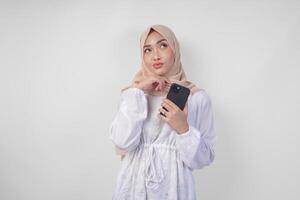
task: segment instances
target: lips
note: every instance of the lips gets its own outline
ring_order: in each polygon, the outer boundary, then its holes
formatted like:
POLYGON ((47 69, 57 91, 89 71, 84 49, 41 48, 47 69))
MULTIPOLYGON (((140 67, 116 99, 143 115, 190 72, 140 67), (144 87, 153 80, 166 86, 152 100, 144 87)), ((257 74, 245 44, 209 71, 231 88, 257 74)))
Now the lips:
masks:
POLYGON ((154 63, 152 66, 157 69, 159 68, 164 64, 162 63, 154 63))

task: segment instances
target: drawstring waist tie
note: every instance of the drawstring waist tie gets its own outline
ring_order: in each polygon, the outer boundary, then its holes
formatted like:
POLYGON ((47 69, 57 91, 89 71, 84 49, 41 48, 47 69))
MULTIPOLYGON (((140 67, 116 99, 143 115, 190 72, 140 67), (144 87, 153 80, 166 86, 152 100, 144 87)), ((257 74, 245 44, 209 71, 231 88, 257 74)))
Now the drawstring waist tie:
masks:
POLYGON ((163 166, 163 162, 160 156, 159 155, 159 149, 164 148, 175 150, 175 146, 160 144, 149 144, 145 143, 147 144, 143 144, 146 151, 145 170, 144 175, 146 183, 146 187, 150 189, 156 189, 165 177, 165 172, 163 166))

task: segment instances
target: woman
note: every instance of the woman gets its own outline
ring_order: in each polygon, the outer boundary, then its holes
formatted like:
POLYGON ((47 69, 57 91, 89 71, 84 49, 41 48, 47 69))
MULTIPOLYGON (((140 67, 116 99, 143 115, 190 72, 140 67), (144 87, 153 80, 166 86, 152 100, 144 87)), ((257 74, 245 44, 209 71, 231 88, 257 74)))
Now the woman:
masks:
POLYGON ((122 165, 118 176, 113 198, 117 200, 131 200, 136 199, 141 200, 145 199, 152 200, 196 200, 194 180, 192 173, 193 169, 199 169, 211 163, 215 158, 214 145, 216 136, 214 130, 212 104, 210 98, 205 90, 197 88, 192 82, 188 81, 181 64, 179 44, 174 34, 168 27, 161 25, 153 25, 145 30, 140 39, 141 54, 142 62, 140 71, 136 74, 130 86, 124 88, 121 93, 121 99, 117 113, 110 127, 110 138, 116 146, 117 153, 122 156, 122 165), (172 82, 189 88, 191 92, 184 110, 179 109, 175 104, 165 98, 172 82), (165 115, 159 115, 160 111, 165 115))

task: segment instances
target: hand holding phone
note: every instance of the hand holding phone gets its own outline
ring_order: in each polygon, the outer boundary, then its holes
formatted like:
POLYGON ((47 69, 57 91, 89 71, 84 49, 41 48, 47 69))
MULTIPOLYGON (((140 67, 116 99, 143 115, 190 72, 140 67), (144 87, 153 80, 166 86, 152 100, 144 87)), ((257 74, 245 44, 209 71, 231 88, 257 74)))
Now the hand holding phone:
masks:
POLYGON ((162 103, 162 107, 159 109, 161 117, 162 120, 170 125, 170 127, 174 129, 177 133, 177 134, 181 134, 186 133, 189 129, 189 125, 187 120, 188 110, 187 105, 186 105, 190 92, 190 90, 184 86, 173 83, 171 86, 169 91, 167 95, 167 99, 162 103), (176 110, 174 106, 180 107, 176 110), (171 106, 171 103, 176 105, 171 106), (168 109, 172 109, 169 112, 168 109))
MULTIPOLYGON (((183 110, 187 101, 188 97, 190 93, 190 89, 181 85, 174 83, 172 83, 169 91, 167 95, 167 99, 168 99, 178 106, 181 110, 183 110)), ((167 109, 163 107, 166 111, 168 111, 167 109)), ((164 114, 160 112, 161 115, 165 115, 164 114)))

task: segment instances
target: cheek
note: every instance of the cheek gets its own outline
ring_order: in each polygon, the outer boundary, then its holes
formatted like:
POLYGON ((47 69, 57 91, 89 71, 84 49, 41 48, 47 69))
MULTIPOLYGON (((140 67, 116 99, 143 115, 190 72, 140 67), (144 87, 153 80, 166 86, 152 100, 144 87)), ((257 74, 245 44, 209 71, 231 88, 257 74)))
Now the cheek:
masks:
POLYGON ((170 51, 168 51, 166 55, 168 62, 168 63, 172 65, 174 61, 174 55, 171 49, 170 51))
POLYGON ((145 66, 150 66, 151 65, 150 61, 149 56, 145 56, 143 57, 144 63, 147 65, 145 66))
POLYGON ((152 72, 155 72, 153 70, 155 69, 152 68, 152 64, 151 59, 149 56, 144 56, 144 59, 143 60, 146 68, 152 72))

